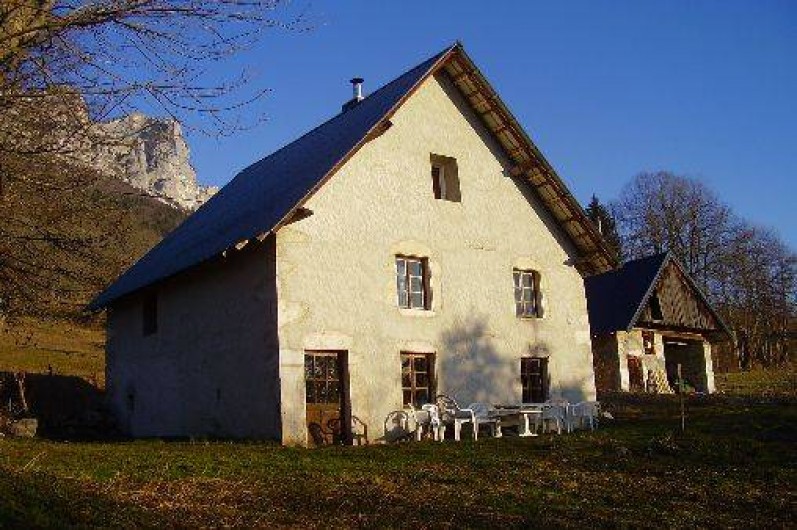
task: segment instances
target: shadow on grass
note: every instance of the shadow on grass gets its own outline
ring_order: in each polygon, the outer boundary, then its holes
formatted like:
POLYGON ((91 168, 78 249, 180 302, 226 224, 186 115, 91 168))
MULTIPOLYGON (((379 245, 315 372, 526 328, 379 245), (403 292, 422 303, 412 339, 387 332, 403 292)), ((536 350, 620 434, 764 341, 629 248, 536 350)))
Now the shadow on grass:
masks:
POLYGON ((603 401, 617 419, 603 422, 598 431, 525 438, 484 439, 477 442, 428 442, 362 447, 331 447, 315 451, 253 443, 170 443, 144 440, 130 443, 60 444, 47 441, 5 441, 6 469, 28 469, 6 477, 0 467, 0 526, 223 526, 256 527, 286 525, 306 527, 353 526, 410 527, 543 527, 702 527, 789 526, 793 507, 795 447, 791 440, 797 425, 794 403, 763 403, 723 399, 689 400, 687 433, 678 435, 678 398, 631 398, 603 401))
POLYGON ((33 473, 10 471, 0 468, 0 528, 53 528, 76 527, 151 527, 162 526, 163 521, 151 513, 138 508, 111 500, 98 493, 88 491, 80 487, 73 481, 41 473, 33 473))

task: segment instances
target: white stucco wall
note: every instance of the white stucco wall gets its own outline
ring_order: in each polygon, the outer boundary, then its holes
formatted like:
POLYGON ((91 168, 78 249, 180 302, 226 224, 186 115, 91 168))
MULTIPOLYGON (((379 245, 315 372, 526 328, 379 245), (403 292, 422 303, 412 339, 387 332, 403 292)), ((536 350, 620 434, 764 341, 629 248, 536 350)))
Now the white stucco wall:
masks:
POLYGON ((158 329, 154 335, 142 335, 142 298, 138 296, 116 304, 109 313, 107 344, 107 382, 109 403, 123 429, 133 436, 203 436, 265 438, 280 438, 277 342, 273 244, 272 238, 256 248, 248 248, 185 274, 158 287, 158 329))
POLYGON ((594 399, 595 393, 586 302, 582 277, 568 262, 576 254, 544 209, 523 184, 507 176, 508 161, 453 88, 442 79, 429 79, 392 118, 393 127, 358 151, 306 205, 314 215, 284 227, 277 234, 280 364, 283 440, 288 443, 306 444, 303 354, 308 349, 346 349, 349 353, 352 413, 368 425, 372 440, 381 435, 386 414, 402 407, 400 357, 401 350, 437 353, 438 392, 451 394, 464 404, 478 400, 496 403, 520 401, 519 357, 533 355, 548 356, 552 394, 575 400, 594 399), (395 254, 427 256, 431 267, 432 311, 400 310, 396 303, 395 254), (515 315, 512 266, 535 269, 541 273, 545 312, 542 319, 519 320, 515 315), (430 172, 430 153, 457 159, 462 201, 457 203, 434 200, 430 172))

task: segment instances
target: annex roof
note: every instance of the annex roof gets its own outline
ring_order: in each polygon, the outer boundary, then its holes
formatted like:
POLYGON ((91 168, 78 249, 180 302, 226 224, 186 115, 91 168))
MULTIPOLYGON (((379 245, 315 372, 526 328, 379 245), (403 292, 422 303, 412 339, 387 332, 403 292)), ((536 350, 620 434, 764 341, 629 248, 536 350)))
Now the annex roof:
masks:
POLYGON ((583 274, 593 274, 609 270, 614 263, 600 235, 586 216, 581 207, 466 54, 458 42, 421 63, 369 95, 357 104, 240 172, 236 177, 124 273, 89 305, 89 309, 98 310, 123 297, 206 261, 241 243, 275 232, 291 218, 314 192, 365 143, 389 126, 388 120, 425 79, 441 70, 446 72, 499 141, 515 165, 512 170, 513 177, 528 179, 539 198, 563 228, 578 250, 580 257, 576 265, 583 274))
POLYGON ((730 331, 703 294, 673 255, 669 252, 638 259, 627 262, 619 269, 586 278, 585 283, 591 332, 597 334, 631 330, 637 323, 650 298, 655 291, 660 278, 668 265, 672 263, 678 268, 691 289, 708 309, 723 332, 730 336, 730 331))

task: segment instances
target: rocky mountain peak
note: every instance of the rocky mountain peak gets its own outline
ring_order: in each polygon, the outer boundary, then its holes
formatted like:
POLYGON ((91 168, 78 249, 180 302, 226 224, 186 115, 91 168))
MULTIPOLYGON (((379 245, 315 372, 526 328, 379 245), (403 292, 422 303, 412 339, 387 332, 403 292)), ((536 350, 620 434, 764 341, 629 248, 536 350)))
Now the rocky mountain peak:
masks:
POLYGON ((195 210, 219 190, 215 187, 198 185, 195 171, 188 160, 190 152, 179 122, 171 119, 159 119, 135 112, 129 115, 110 121, 96 124, 96 131, 104 140, 96 146, 98 153, 93 163, 101 170, 113 173, 132 186, 162 201, 187 210, 195 210))

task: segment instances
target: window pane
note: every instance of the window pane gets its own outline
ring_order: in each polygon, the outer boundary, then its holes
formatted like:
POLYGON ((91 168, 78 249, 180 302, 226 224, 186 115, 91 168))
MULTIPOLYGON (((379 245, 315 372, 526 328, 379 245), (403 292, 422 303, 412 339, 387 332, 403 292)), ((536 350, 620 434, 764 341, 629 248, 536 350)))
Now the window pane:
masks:
POLYGON ((398 302, 400 307, 407 307, 409 306, 408 301, 408 295, 406 291, 404 290, 400 290, 398 298, 398 302))
POLYGON ((401 358, 402 367, 402 371, 403 373, 407 373, 410 371, 412 359, 411 357, 406 355, 402 355, 401 358))
POLYGON ((309 403, 315 403, 316 395, 315 397, 314 387, 314 383, 311 381, 307 381, 306 384, 306 402, 309 403))
POLYGON ((421 277, 410 277, 410 291, 414 293, 423 292, 423 283, 421 277))
POLYGON ((523 305, 521 302, 517 302, 519 303, 516 303, 516 316, 523 316, 523 305))
POLYGON ((411 276, 422 276, 422 266, 421 262, 417 260, 408 261, 409 271, 411 276))
POLYGON ((337 403, 340 399, 340 384, 337 382, 333 382, 328 384, 327 403, 337 403))
POLYGON ((413 404, 412 396, 412 392, 409 390, 404 390, 403 393, 403 402, 405 406, 411 404, 413 404))
POLYGON ((513 283, 516 289, 520 286, 520 273, 518 272, 513 272, 513 283))
POLYGON ((408 371, 407 373, 402 374, 402 387, 405 388, 412 388, 411 375, 408 371))
POLYGON ((328 394, 327 387, 326 383, 322 382, 317 382, 315 390, 316 390, 316 397, 317 403, 328 403, 328 394))
POLYGON ((531 358, 529 361, 530 368, 530 372, 536 374, 541 374, 542 372, 543 360, 539 358, 531 358))
POLYGON ((322 356, 315 356, 314 359, 313 377, 316 379, 323 379, 325 376, 326 362, 326 358, 322 356))
POLYGON ((416 385, 416 387, 427 387, 428 385, 428 374, 424 372, 418 372, 420 373, 416 373, 415 379, 416 385))
POLYGON ((423 298, 423 293, 412 293, 411 296, 411 307, 414 308, 422 308, 424 307, 423 298))
POLYGON ((333 357, 327 357, 327 366, 328 370, 327 374, 327 378, 335 380, 339 379, 337 358, 333 357))
POLYGON ((429 394, 426 388, 420 389, 416 391, 415 400, 415 406, 420 407, 425 404, 429 403, 429 394))
POLYGON ((532 287, 533 285, 533 277, 531 273, 524 273, 522 274, 522 278, 523 286, 526 287, 532 287))
POLYGON ((515 300, 516 302, 520 302, 522 299, 522 289, 520 288, 515 288, 514 292, 515 300))
POLYGON ((534 291, 531 289, 524 289, 523 293, 524 297, 524 301, 529 302, 533 301, 534 297, 534 291))
POLYGON ((405 276, 406 274, 406 263, 404 259, 398 258, 396 260, 397 271, 397 275, 400 276, 405 276))
POLYGON ((417 373, 419 371, 424 372, 428 371, 427 364, 427 360, 425 356, 419 355, 414 357, 414 368, 417 373))
POLYGON ((305 355, 305 379, 311 379, 313 376, 313 357, 309 355, 305 355))

